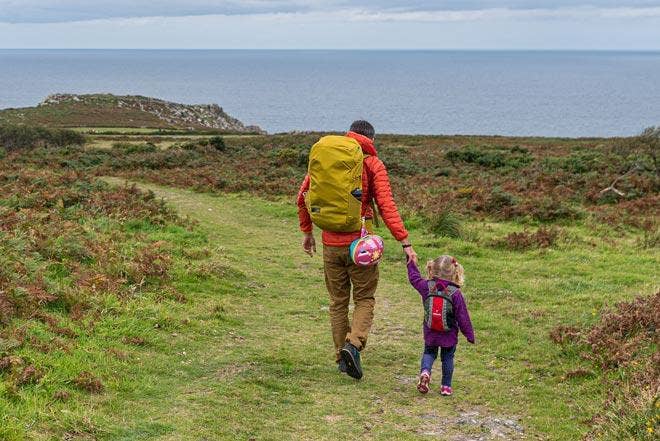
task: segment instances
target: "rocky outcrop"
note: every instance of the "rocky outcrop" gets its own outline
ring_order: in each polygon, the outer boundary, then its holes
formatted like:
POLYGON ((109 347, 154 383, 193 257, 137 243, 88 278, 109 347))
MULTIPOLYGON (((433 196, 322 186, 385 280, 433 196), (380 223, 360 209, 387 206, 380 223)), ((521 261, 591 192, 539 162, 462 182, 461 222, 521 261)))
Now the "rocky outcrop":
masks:
POLYGON ((114 107, 119 114, 123 110, 145 112, 154 116, 159 120, 173 127, 192 129, 214 129, 231 132, 238 132, 265 133, 262 129, 256 126, 247 126, 237 119, 228 115, 218 104, 210 104, 190 105, 171 102, 159 99, 141 96, 121 96, 109 94, 91 94, 87 95, 65 94, 54 94, 47 97, 39 106, 59 106, 64 105, 89 106, 107 111, 114 107))

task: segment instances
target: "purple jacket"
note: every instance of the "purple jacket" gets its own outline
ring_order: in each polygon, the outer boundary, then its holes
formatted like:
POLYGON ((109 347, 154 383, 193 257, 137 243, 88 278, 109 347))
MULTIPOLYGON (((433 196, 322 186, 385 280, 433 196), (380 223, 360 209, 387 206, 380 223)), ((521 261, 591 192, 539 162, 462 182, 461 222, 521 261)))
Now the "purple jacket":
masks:
MULTIPOLYGON (((452 298, 453 309, 458 327, 469 342, 474 344, 475 340, 474 333, 465 301, 459 288, 453 293, 452 298)), ((424 322, 423 327, 425 344, 428 346, 449 347, 455 346, 458 341, 458 329, 454 328, 448 331, 437 331, 430 329, 424 322)), ((414 262, 410 261, 407 266, 408 272, 408 277, 411 284, 420 294, 424 303, 429 294, 428 280, 423 278, 414 262)), ((439 280, 440 284, 445 287, 449 284, 453 285, 450 281, 439 280)))

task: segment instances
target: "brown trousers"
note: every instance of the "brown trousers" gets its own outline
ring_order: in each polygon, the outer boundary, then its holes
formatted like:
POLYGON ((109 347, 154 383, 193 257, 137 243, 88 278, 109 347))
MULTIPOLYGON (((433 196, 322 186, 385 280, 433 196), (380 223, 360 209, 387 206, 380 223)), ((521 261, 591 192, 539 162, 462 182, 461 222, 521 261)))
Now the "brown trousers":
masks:
POLYGON ((374 297, 378 282, 379 274, 377 265, 364 267, 355 265, 350 259, 348 246, 337 247, 331 246, 323 246, 323 253, 325 280, 330 299, 329 313, 331 322, 331 326, 337 361, 340 359, 339 352, 347 340, 360 350, 365 347, 370 329, 373 321, 375 301, 374 297), (351 293, 351 286, 354 305, 352 324, 349 325, 349 304, 351 293))

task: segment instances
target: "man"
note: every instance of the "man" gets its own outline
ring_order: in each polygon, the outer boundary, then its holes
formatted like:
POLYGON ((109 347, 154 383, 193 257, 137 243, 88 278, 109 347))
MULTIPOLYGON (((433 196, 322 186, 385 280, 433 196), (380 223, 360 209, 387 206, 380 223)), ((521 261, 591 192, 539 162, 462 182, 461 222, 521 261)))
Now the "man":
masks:
MULTIPOLYGON (((360 352, 366 345, 369 332, 372 325, 375 302, 375 294, 379 277, 378 266, 357 266, 351 260, 349 254, 349 245, 361 235, 358 228, 355 232, 322 232, 324 270, 326 286, 330 296, 330 305, 329 309, 334 346, 339 370, 357 379, 362 378, 362 369, 360 359, 360 352), (351 325, 348 317, 351 288, 355 306, 351 325)), ((368 121, 359 120, 354 122, 346 136, 358 142, 364 155, 362 174, 361 214, 364 218, 371 219, 375 216, 370 204, 373 200, 378 206, 381 216, 394 238, 400 242, 408 259, 417 261, 417 257, 408 238, 408 233, 404 226, 393 199, 388 175, 383 163, 378 157, 374 144, 375 130, 368 121)), ((302 246, 305 252, 311 256, 316 252, 316 247, 311 218, 305 203, 305 195, 310 187, 310 176, 307 174, 300 188, 297 200, 300 227, 304 235, 302 246)))

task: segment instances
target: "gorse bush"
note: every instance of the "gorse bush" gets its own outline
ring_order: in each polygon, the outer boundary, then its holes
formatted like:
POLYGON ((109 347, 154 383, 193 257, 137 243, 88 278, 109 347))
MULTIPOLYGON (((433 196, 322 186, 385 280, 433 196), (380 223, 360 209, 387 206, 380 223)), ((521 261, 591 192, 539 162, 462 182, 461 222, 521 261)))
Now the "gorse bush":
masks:
POLYGON ((148 142, 144 143, 135 143, 121 142, 117 142, 112 145, 113 150, 119 151, 123 154, 148 153, 153 153, 158 151, 158 147, 152 143, 148 142))
POLYGON ((602 155, 597 152, 589 151, 586 152, 582 151, 580 152, 575 152, 566 157, 547 157, 543 159, 541 164, 543 169, 548 172, 559 170, 566 171, 570 173, 581 174, 604 168, 602 167, 607 165, 598 163, 603 160, 602 155))
POLYGON ((24 149, 31 149, 35 147, 60 147, 70 145, 82 145, 85 141, 85 137, 81 134, 72 130, 60 129, 50 129, 41 127, 13 126, 0 125, 0 146, 8 151, 24 149))
POLYGON ((510 193, 504 191, 499 187, 495 187, 491 192, 487 200, 486 201, 485 208, 489 213, 494 214, 501 213, 503 209, 514 206, 518 203, 518 199, 510 193))
POLYGON ((226 150, 226 146, 223 138, 219 136, 212 136, 214 137, 210 137, 208 141, 208 145, 214 148, 215 150, 220 151, 224 151, 226 150))
POLYGON ((445 154, 446 159, 452 162, 461 162, 477 164, 489 168, 500 168, 504 167, 519 168, 528 165, 533 159, 527 150, 516 147, 509 149, 480 148, 473 146, 469 146, 459 150, 450 150, 445 154))
POLYGON ((426 165, 415 162, 407 148, 399 147, 391 147, 382 149, 380 156, 386 167, 388 172, 401 176, 412 176, 420 173, 421 169, 426 169, 426 165))

